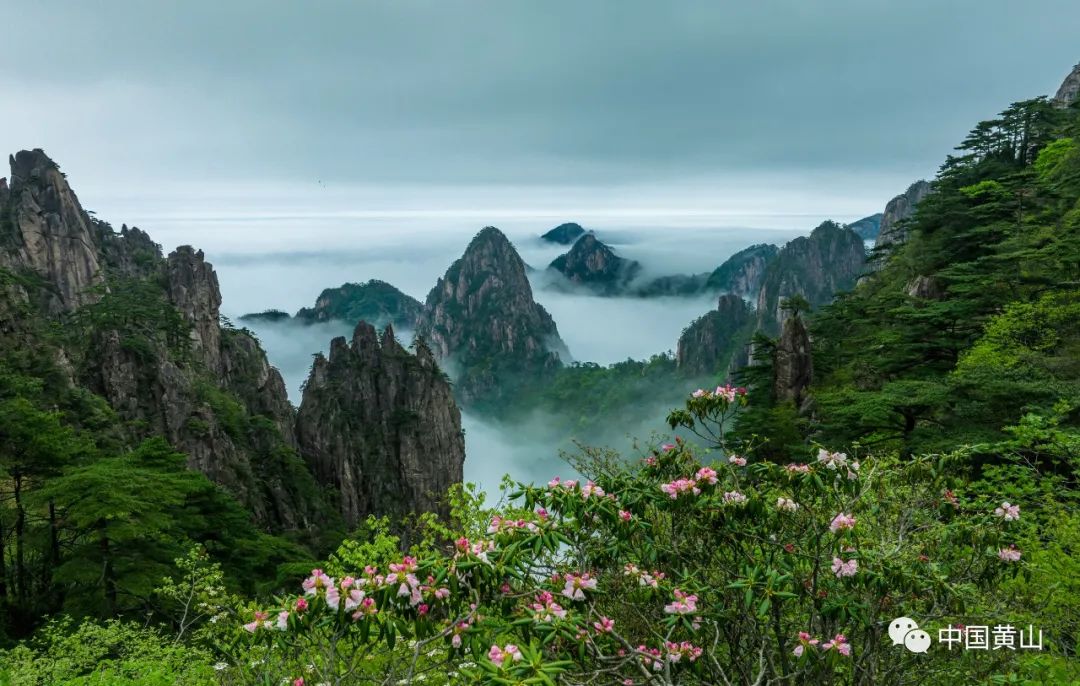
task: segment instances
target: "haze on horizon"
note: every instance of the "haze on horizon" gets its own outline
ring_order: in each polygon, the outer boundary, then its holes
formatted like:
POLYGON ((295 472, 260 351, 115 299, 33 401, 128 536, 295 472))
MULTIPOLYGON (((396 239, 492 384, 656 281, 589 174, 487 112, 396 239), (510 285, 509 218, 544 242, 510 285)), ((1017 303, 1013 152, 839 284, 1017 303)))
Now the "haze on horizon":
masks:
POLYGON ((42 147, 71 175, 86 206, 111 222, 147 223, 156 217, 280 211, 291 202, 307 214, 321 207, 428 214, 523 212, 567 216, 702 213, 817 214, 847 219, 877 211, 912 179, 929 176, 972 124, 1019 98, 1051 92, 1076 59, 1074 29, 1080 22, 1080 5, 1063 0, 952 2, 839 0, 817 3, 783 0, 758 3, 605 1, 530 3, 433 2, 353 3, 184 2, 30 3, 4 0, 5 51, 0 80, 0 150, 42 147))

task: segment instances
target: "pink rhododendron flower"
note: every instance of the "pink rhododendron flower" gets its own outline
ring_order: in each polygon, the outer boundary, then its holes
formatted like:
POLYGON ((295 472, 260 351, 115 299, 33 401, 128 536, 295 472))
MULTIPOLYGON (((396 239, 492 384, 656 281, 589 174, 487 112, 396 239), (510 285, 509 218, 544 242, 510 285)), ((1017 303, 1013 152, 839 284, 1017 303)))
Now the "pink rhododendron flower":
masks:
POLYGON ((562 592, 563 595, 574 600, 585 600, 584 590, 595 590, 598 582, 587 573, 581 574, 565 574, 565 586, 562 592))
POLYGON ((786 471, 790 473, 808 473, 811 471, 811 467, 809 465, 800 463, 793 463, 785 466, 786 471))
POLYGON ((994 510, 995 515, 1007 521, 1014 521, 1019 519, 1020 515, 1020 507, 1017 505, 1012 505, 1007 501, 1002 503, 1002 505, 994 510))
POLYGON ((365 597, 360 603, 358 609, 352 614, 352 618, 355 622, 363 617, 373 615, 377 613, 377 608, 374 599, 370 597, 365 597))
POLYGON ((678 498, 681 494, 690 493, 697 495, 701 492, 696 481, 691 479, 681 478, 666 484, 660 485, 660 489, 672 499, 678 498))
POLYGON ((346 596, 344 608, 347 611, 352 610, 359 607, 366 595, 364 591, 357 589, 351 589, 346 596))
POLYGON ((323 572, 321 569, 313 569, 310 577, 309 577, 302 582, 302 587, 304 588, 306 595, 313 596, 327 589, 334 588, 334 580, 323 572))
POLYGON ((841 467, 846 467, 848 463, 848 459, 846 453, 831 452, 822 448, 818 453, 817 460, 831 470, 835 470, 841 467))
POLYGON ((684 656, 688 662, 694 662, 702 655, 703 649, 694 645, 688 641, 683 641, 679 643, 671 642, 665 642, 665 647, 667 651, 667 660, 672 663, 679 663, 684 656))
POLYGON ((821 640, 812 637, 808 632, 799 632, 798 636, 799 644, 793 649, 794 656, 801 657, 807 647, 815 647, 821 640))
POLYGON ((488 656, 489 660, 497 666, 501 668, 506 660, 513 662, 521 661, 522 656, 516 645, 508 644, 504 648, 500 649, 497 645, 492 645, 489 651, 488 656))
POLYGON ((832 563, 832 570, 837 578, 854 576, 858 570, 858 564, 856 559, 845 561, 838 557, 834 557, 832 563))
POLYGON ((632 518, 632 514, 628 511, 624 510, 620 510, 619 515, 620 519, 625 522, 629 522, 632 518))
POLYGON ((287 630, 288 626, 288 622, 289 612, 283 610, 278 613, 277 619, 275 625, 277 629, 282 631, 287 630))
POLYGON ((716 471, 709 467, 701 467, 696 474, 696 481, 701 482, 703 481, 711 485, 717 484, 718 476, 716 471))
POLYGON ((610 633, 613 629, 615 621, 605 616, 601 616, 598 621, 594 622, 593 626, 598 633, 610 633))
POLYGON ((253 616, 255 620, 242 626, 247 631, 253 633, 259 629, 267 627, 268 621, 269 613, 262 611, 255 611, 253 616))
POLYGON ((834 517, 834 518, 830 524, 830 531, 836 533, 840 531, 853 529, 857 521, 855 517, 844 513, 840 513, 834 517))
POLYGON ((737 455, 733 455, 728 458, 729 463, 741 467, 747 465, 747 460, 743 457, 737 455))
POLYGON ((444 600, 450 596, 450 590, 444 587, 436 590, 434 594, 435 598, 439 600, 444 600))
POLYGON ((547 591, 542 591, 535 598, 535 600, 529 607, 535 621, 544 622, 550 622, 557 618, 562 619, 566 617, 567 613, 554 599, 553 594, 547 591))
POLYGON ((305 682, 304 678, 301 677, 296 679, 292 681, 292 686, 305 686, 305 682))
POLYGON ((589 480, 583 488, 582 486, 582 493, 583 499, 587 499, 592 496, 604 497, 605 493, 603 489, 595 484, 593 481, 589 480))
POLYGON ((747 496, 737 491, 732 491, 730 492, 725 492, 722 497, 723 502, 729 504, 744 504, 747 500, 747 496))
POLYGON ((998 556, 1002 561, 1011 562, 1016 562, 1020 560, 1022 553, 1015 545, 1010 545, 1009 547, 1000 549, 998 552, 998 556))
POLYGON ((675 599, 663 608, 666 614, 691 614, 697 611, 696 603, 698 599, 696 595, 686 593, 677 588, 673 592, 675 599))
POLYGON ((555 488, 559 486, 561 482, 561 477, 557 476, 548 482, 548 488, 555 488))
POLYGON ((309 605, 306 599, 300 596, 295 602, 295 608, 297 612, 302 612, 308 609, 309 605))
POLYGON ((831 650, 836 650, 842 655, 849 656, 851 652, 850 644, 848 643, 845 635, 841 634, 836 634, 832 640, 826 643, 821 646, 822 650, 826 651, 831 650))
POLYGON ((655 648, 651 649, 643 645, 638 645, 637 652, 641 657, 643 664, 653 669, 653 671, 659 671, 664 668, 661 659, 661 651, 655 648))
POLYGON ((698 389, 691 394, 693 398, 700 398, 705 396, 709 393, 702 389, 698 389))
POLYGON ((790 512, 793 512, 799 509, 799 505, 791 499, 784 497, 778 497, 776 505, 778 510, 790 512))

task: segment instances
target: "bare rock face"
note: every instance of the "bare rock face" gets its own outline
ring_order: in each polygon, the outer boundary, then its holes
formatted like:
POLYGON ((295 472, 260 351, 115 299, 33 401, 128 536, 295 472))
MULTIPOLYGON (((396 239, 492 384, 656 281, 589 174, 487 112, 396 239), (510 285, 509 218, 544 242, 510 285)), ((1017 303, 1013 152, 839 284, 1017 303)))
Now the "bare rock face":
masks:
POLYGON ((1080 97, 1080 64, 1077 64, 1065 79, 1059 88, 1053 99, 1053 103, 1059 107, 1067 107, 1080 97))
POLYGON ((875 247, 887 247, 894 248, 905 241, 907 236, 905 226, 901 223, 913 216, 917 205, 928 195, 933 191, 930 183, 924 180, 920 180, 913 183, 904 193, 893 198, 887 205, 882 217, 878 236, 875 243, 875 247))
POLYGON ((767 266, 777 256, 779 249, 773 244, 757 244, 741 250, 733 255, 709 275, 706 284, 706 289, 715 292, 724 292, 734 294, 743 298, 757 298, 765 276, 767 266))
POLYGON ((0 251, 0 266, 15 269, 30 269, 55 286, 46 307, 53 313, 73 310, 97 298, 97 294, 91 289, 102 282, 101 267, 90 219, 57 166, 41 149, 24 150, 9 158, 11 170, 11 187, 0 191, 3 208, 0 212, 0 244, 7 249, 0 251))
POLYGON ((576 241, 570 251, 552 261, 549 268, 560 273, 571 283, 587 287, 603 295, 614 295, 625 289, 640 272, 642 268, 638 262, 621 258, 608 246, 597 239, 594 234, 588 233, 576 241))
POLYGON ((911 280, 907 285, 906 292, 910 297, 927 300, 939 300, 945 296, 945 291, 943 285, 937 277, 920 275, 911 280))
POLYGON ((798 407, 802 405, 805 389, 812 383, 813 371, 810 336, 800 316, 792 316, 785 321, 774 352, 774 393, 777 400, 781 402, 791 400, 798 407))
POLYGON ((216 373, 220 366, 220 314, 221 294, 216 274, 201 250, 196 251, 190 246, 180 246, 169 255, 167 268, 169 297, 171 301, 191 325, 191 336, 194 350, 202 359, 208 371, 216 373))
POLYGON ((514 389, 561 365, 561 358, 568 358, 569 354, 549 313, 534 301, 524 262, 503 233, 494 227, 486 227, 472 240, 461 258, 454 262, 428 295, 416 333, 429 343, 437 358, 448 361, 456 370, 456 386, 463 403, 497 405, 505 394, 513 393, 514 389))
POLYGON ((676 356, 677 367, 682 374, 693 376, 719 373, 724 374, 747 365, 747 350, 743 343, 747 327, 753 320, 752 308, 740 297, 733 294, 724 294, 719 297, 717 308, 696 320, 684 330, 678 341, 676 356))
POLYGON ((449 384, 426 345, 418 341, 414 356, 396 342, 391 326, 386 328, 380 341, 373 326, 360 321, 349 344, 342 336, 332 341, 328 358, 318 354, 306 384, 296 426, 300 452, 320 484, 340 494, 340 512, 350 527, 370 514, 399 516, 417 512, 436 512, 447 517, 449 509, 443 497, 450 485, 461 482, 465 451, 460 415, 449 384))
POLYGON ((781 248, 776 258, 769 263, 757 300, 758 327, 766 331, 777 331, 787 315, 780 308, 784 299, 798 295, 806 299, 812 307, 830 303, 837 293, 852 288, 866 265, 866 253, 862 239, 852 230, 830 221, 820 224, 809 236, 796 238, 781 248))

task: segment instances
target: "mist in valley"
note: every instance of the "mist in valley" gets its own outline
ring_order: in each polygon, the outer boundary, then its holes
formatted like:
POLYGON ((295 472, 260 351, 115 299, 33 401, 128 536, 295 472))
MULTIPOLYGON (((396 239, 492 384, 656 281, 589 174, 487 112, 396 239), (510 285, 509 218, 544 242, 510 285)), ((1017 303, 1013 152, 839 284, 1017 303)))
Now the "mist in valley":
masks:
MULTIPOLYGON (((547 264, 570 248, 542 241, 538 236, 561 221, 554 218, 505 217, 501 222, 454 216, 440 218, 412 217, 397 224, 384 218, 337 216, 265 217, 240 222, 236 217, 205 218, 197 224, 219 278, 226 316, 255 332, 286 382, 291 402, 298 406, 314 353, 327 352, 332 337, 352 335, 352 323, 329 322, 310 325, 293 322, 239 321, 241 315, 275 308, 291 313, 313 303, 324 288, 381 278, 421 301, 450 264, 460 256, 475 233, 486 224, 501 226, 529 267, 535 299, 552 314, 575 362, 606 365, 674 350, 682 329, 715 306, 714 297, 600 297, 586 292, 548 288, 547 264), (236 231, 261 238, 245 243, 237 240, 236 231)), ((635 439, 645 442, 665 430, 664 418, 672 405, 670 398, 645 397, 614 425, 593 428, 584 434, 565 430, 565 425, 539 411, 509 425, 467 412, 462 414, 466 440, 465 478, 490 494, 495 492, 504 473, 522 481, 546 481, 558 473, 567 478, 574 473, 561 454, 578 450, 577 443, 614 449, 631 460, 635 439)), ((709 272, 737 250, 761 242, 781 244, 812 229, 817 218, 778 216, 759 218, 759 226, 708 226, 676 218, 667 229, 659 218, 630 222, 620 217, 592 224, 581 222, 621 256, 641 262, 643 277, 709 272)), ((397 330, 398 339, 405 347, 412 343, 412 331, 397 330)))

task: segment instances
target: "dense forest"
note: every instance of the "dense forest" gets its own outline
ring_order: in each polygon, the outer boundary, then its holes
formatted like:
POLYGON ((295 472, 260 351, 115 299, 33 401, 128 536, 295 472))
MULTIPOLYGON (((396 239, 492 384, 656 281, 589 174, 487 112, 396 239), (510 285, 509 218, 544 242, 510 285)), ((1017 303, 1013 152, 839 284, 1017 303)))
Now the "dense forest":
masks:
MULTIPOLYGON (((587 447, 570 460, 584 479, 508 485, 494 507, 464 486, 451 487, 444 518, 428 512, 407 522, 370 516, 346 535, 335 495, 306 468, 285 416, 269 400, 265 357, 251 332, 190 313, 202 257, 180 252, 165 259, 150 241, 91 219, 102 269, 78 301, 41 275, 0 261, 0 611, 0 684, 295 684, 481 683, 490 684, 915 684, 932 682, 1059 684, 1080 682, 1080 510, 1080 107, 1040 98, 1018 102, 976 127, 941 167, 930 192, 903 226, 905 239, 879 251, 858 286, 817 308, 798 295, 783 299, 780 330, 763 327, 753 341, 753 364, 690 395, 669 356, 607 367, 579 365, 558 369, 516 402, 559 412, 582 431, 616 418, 644 395, 672 401, 668 424, 679 437, 626 457, 587 447), (952 653, 938 633, 1006 624, 1042 632, 1039 647, 952 653), (812 372, 795 392, 777 380, 785 338, 801 331, 810 347, 812 372), (896 617, 914 617, 935 641, 926 655, 891 644, 887 624, 896 617), (222 474, 193 463, 209 444, 234 458, 222 474), (169 401, 186 406, 176 426, 168 421, 169 401)), ((0 249, 17 252, 16 199, 0 196, 0 249)), ((43 205, 58 202, 43 179, 60 169, 49 167, 22 188, 43 205)), ((444 339, 459 334, 442 320, 429 324, 444 339)), ((490 382, 477 372, 474 393, 490 382)), ((416 421, 404 408, 393 421, 416 421)))

